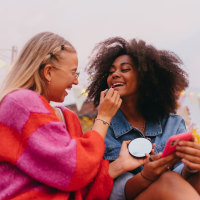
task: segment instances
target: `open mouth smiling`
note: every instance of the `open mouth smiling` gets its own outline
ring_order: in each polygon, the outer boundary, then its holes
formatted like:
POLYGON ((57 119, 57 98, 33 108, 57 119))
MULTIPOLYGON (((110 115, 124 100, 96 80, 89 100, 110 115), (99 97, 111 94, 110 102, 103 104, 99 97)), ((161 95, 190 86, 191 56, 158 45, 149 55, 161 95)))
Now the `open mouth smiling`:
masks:
POLYGON ((111 87, 113 88, 123 86, 126 84, 124 83, 113 83, 111 87))

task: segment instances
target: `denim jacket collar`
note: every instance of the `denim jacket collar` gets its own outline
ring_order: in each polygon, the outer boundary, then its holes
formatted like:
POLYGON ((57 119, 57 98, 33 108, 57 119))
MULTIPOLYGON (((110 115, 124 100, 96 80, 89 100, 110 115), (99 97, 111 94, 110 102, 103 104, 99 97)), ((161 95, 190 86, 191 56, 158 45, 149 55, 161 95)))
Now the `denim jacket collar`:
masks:
MULTIPOLYGON (((123 114, 120 109, 119 109, 113 118, 110 125, 114 132, 115 137, 117 138, 127 133, 133 129, 137 129, 134 127, 128 122, 123 114)), ((145 128, 145 137, 150 136, 156 136, 162 134, 162 128, 160 120, 159 119, 157 123, 153 123, 150 121, 146 121, 145 128)))

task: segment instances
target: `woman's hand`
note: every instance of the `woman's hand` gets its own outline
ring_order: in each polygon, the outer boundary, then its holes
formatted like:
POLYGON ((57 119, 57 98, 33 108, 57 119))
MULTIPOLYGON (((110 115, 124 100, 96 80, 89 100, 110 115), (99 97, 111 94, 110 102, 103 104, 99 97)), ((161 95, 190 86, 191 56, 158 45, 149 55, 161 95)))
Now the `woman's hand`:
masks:
POLYGON ((106 90, 101 92, 100 103, 98 111, 98 114, 92 129, 93 130, 97 131, 103 138, 105 138, 109 125, 113 117, 114 116, 121 105, 122 101, 120 97, 119 93, 112 88, 110 88, 108 92, 106 90), (107 92, 107 93, 106 97, 105 94, 107 92))
POLYGON ((182 160, 182 162, 191 170, 189 170, 185 168, 186 171, 196 170, 200 171, 200 145, 199 143, 195 143, 193 138, 193 141, 180 141, 177 146, 176 149, 176 155, 183 159, 182 160))
POLYGON ((122 166, 125 172, 128 171, 129 171, 133 170, 142 165, 146 162, 147 162, 150 155, 146 154, 144 158, 136 158, 130 155, 130 154, 127 147, 130 142, 131 141, 124 141, 122 144, 122 145, 119 155, 118 159, 119 159, 122 164, 122 166))
POLYGON ((148 161, 148 159, 149 155, 147 154, 145 158, 135 158, 132 156, 130 154, 128 150, 127 145, 128 145, 130 141, 124 141, 122 144, 121 149, 119 155, 119 156, 116 160, 111 163, 110 164, 109 169, 109 173, 112 178, 115 178, 121 174, 125 172, 133 170, 142 165, 146 162, 148 161))
POLYGON ((111 87, 108 91, 106 90, 101 92, 100 103, 98 111, 97 119, 98 118, 105 120, 106 120, 109 124, 112 119, 112 118, 116 113, 119 108, 120 108, 122 101, 120 97, 119 93, 112 88, 111 87), (105 93, 107 92, 107 94, 105 93), (106 97, 105 95, 106 94, 106 97))
POLYGON ((152 155, 149 160, 149 161, 145 163, 144 168, 142 171, 142 173, 143 177, 147 179, 147 180, 151 180, 152 182, 156 180, 160 175, 169 170, 178 162, 180 161, 180 158, 175 155, 175 153, 167 156, 163 158, 161 158, 162 153, 160 153, 156 155, 152 155))

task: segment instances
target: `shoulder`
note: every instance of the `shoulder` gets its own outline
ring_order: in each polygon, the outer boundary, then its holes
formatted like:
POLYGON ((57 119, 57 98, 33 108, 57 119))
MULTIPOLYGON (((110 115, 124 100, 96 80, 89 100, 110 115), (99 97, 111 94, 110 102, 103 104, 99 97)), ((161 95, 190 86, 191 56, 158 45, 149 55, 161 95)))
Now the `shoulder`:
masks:
POLYGON ((74 118, 78 118, 77 114, 71 110, 66 107, 60 106, 59 107, 63 112, 64 114, 70 117, 74 118))
POLYGON ((73 121, 75 123, 80 123, 79 119, 76 113, 69 109, 65 107, 60 107, 63 112, 64 116, 67 122, 68 121, 73 121))
POLYGON ((49 103, 39 94, 31 90, 27 89, 19 89, 10 93, 2 100, 2 104, 13 107, 15 106, 23 108, 30 111, 41 112, 46 112, 48 109, 48 105, 49 103))
POLYGON ((165 129, 169 129, 168 130, 173 132, 174 131, 178 133, 183 132, 185 132, 186 131, 185 122, 183 118, 179 115, 170 113, 168 117, 162 119, 161 121, 162 127, 165 127, 165 129))
POLYGON ((59 106, 65 113, 69 113, 70 115, 77 116, 75 112, 66 107, 62 106, 59 106))
POLYGON ((5 98, 8 99, 19 100, 23 101, 24 99, 29 100, 31 100, 35 98, 38 98, 40 95, 33 91, 28 89, 19 89, 14 91, 13 91, 8 94, 5 98))
POLYGON ((172 120, 177 122, 181 122, 185 120, 182 118, 183 117, 177 114, 170 113, 168 117, 165 119, 170 120, 172 120))
POLYGON ((161 123, 164 123, 168 121, 180 122, 185 120, 180 116, 181 115, 171 113, 166 117, 164 117, 160 119, 161 123))

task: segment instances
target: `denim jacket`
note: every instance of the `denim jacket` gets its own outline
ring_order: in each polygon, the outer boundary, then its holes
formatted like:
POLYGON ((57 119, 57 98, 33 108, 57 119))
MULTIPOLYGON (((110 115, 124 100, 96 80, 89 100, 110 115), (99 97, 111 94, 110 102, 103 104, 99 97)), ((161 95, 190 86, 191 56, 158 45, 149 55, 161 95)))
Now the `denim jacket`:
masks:
POLYGON ((145 137, 150 139, 152 143, 156 144, 155 148, 155 152, 156 154, 163 151, 165 145, 167 141, 170 136, 184 132, 186 132, 185 122, 181 116, 174 114, 170 114, 169 117, 161 119, 154 123, 150 121, 146 121, 145 128, 145 136, 136 128, 131 125, 126 119, 124 115, 121 111, 120 108, 113 118, 110 124, 105 141, 106 146, 105 147, 105 153, 104 158, 111 161, 116 159, 118 157, 121 147, 123 141, 127 140, 131 140, 140 137, 145 137))
MULTIPOLYGON (((145 128, 145 136, 136 128, 131 125, 126 119, 120 109, 113 118, 110 124, 105 141, 106 146, 105 147, 105 153, 104 157, 110 161, 114 160, 118 157, 121 147, 123 141, 127 140, 131 140, 140 137, 145 137, 150 139, 152 143, 156 143, 155 149, 155 153, 162 152, 167 141, 170 136, 174 135, 179 133, 186 132, 185 123, 181 116, 173 114, 170 114, 169 117, 161 119, 156 122, 146 121, 145 128)), ((124 191, 125 185, 128 179, 132 177, 143 169, 143 166, 141 166, 136 169, 130 172, 126 172, 115 179, 111 195, 109 199, 112 200, 124 200, 126 199, 124 191)), ((174 171, 181 172, 183 166, 180 165, 180 161, 175 167, 174 171), (179 167, 181 168, 176 171, 179 167)))

